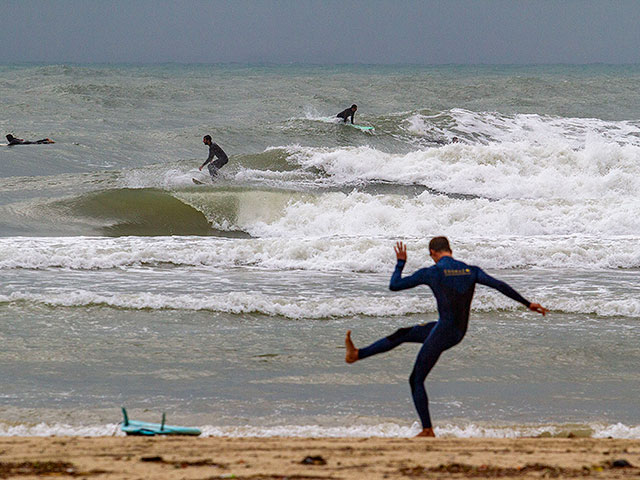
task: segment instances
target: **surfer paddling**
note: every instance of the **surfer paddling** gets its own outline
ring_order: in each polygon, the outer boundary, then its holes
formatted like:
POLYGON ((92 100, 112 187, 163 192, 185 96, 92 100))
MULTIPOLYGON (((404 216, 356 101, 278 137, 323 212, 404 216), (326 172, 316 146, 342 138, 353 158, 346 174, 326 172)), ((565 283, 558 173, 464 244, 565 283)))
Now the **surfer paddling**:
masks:
POLYGON ((435 437, 428 407, 428 399, 424 384, 427 376, 443 352, 459 343, 463 338, 467 329, 471 304, 476 284, 486 285, 499 291, 510 298, 521 303, 531 310, 545 315, 548 311, 539 304, 528 301, 506 283, 490 276, 477 266, 471 266, 453 258, 447 237, 434 237, 429 244, 429 253, 436 265, 420 269, 410 276, 402 277, 402 272, 407 259, 406 246, 401 242, 397 242, 395 248, 397 263, 389 287, 393 292, 411 288, 421 285, 427 285, 431 288, 436 299, 439 317, 438 321, 399 329, 389 336, 381 339, 366 347, 357 349, 351 339, 351 331, 347 331, 345 340, 346 350, 346 363, 352 363, 370 356, 386 352, 406 342, 422 344, 409 379, 413 400, 423 428, 418 437, 435 437))
POLYGON ((6 137, 9 146, 18 145, 44 144, 52 144, 56 142, 48 138, 43 139, 35 141, 25 141, 24 139, 20 139, 15 137, 11 134, 7 134, 6 137))
POLYGON ((206 134, 203 138, 203 143, 209 147, 209 156, 199 168, 200 172, 204 166, 208 165, 208 169, 212 180, 215 180, 218 174, 219 169, 223 167, 228 161, 228 157, 226 154, 218 144, 212 141, 212 137, 206 134), (213 160, 215 156, 218 159, 213 160))
POLYGON ((357 110, 357 105, 353 104, 352 106, 344 110, 336 115, 337 118, 342 118, 344 122, 345 124, 350 117, 351 119, 351 123, 354 124, 354 116, 357 110))

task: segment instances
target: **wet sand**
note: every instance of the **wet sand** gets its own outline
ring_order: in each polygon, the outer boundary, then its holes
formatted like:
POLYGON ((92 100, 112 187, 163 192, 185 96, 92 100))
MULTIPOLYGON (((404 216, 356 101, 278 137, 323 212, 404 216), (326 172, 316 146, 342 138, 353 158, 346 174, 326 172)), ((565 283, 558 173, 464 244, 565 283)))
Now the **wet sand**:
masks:
POLYGON ((63 437, 1 437, 0 442, 0 478, 33 478, 43 476, 62 478, 130 479, 211 479, 224 478, 247 479, 362 479, 463 478, 601 478, 605 479, 640 478, 640 440, 592 439, 588 438, 564 439, 537 438, 517 439, 382 439, 217 438, 63 437))

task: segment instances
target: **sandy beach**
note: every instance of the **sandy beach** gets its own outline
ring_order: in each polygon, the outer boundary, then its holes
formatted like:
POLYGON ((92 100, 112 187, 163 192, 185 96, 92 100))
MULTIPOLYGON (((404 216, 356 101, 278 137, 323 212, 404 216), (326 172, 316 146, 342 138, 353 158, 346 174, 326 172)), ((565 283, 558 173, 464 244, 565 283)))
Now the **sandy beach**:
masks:
POLYGON ((45 437, 5 437, 0 440, 0 478, 52 476, 60 478, 139 479, 211 479, 224 478, 247 479, 350 479, 465 478, 640 478, 640 440, 594 439, 587 438, 571 439, 383 439, 233 438, 45 437))

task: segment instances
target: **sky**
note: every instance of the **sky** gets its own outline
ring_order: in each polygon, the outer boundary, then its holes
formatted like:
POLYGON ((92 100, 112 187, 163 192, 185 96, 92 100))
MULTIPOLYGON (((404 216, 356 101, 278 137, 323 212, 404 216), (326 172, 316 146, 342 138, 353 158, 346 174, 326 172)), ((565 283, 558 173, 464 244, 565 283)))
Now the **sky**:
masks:
POLYGON ((128 1, 86 0, 0 0, 0 63, 31 62, 60 63, 277 63, 336 64, 351 63, 374 64, 457 64, 640 63, 640 0, 355 0, 228 0, 196 1, 132 0, 128 1))

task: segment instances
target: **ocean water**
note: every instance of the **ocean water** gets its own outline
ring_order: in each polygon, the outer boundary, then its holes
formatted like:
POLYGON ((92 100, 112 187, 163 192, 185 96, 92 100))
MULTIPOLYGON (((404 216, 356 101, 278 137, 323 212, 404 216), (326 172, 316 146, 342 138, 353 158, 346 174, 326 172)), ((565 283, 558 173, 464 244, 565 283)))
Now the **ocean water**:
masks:
POLYGON ((0 148, 0 435, 109 435, 116 431, 122 405, 137 419, 155 421, 166 411, 169 423, 201 426, 207 435, 408 436, 419 431, 407 381, 419 346, 411 344, 352 365, 344 364, 344 333, 351 328, 356 345, 363 346, 402 327, 437 319, 434 299, 427 287, 393 293, 386 288, 395 263, 394 242, 401 239, 409 245, 407 272, 430 265, 426 244, 433 235, 448 235, 456 257, 480 266, 552 311, 543 318, 487 287, 477 287, 468 334, 461 344, 444 354, 426 381, 436 433, 457 436, 511 436, 572 433, 640 439, 640 95, 640 66, 443 67, 175 65, 4 65, 0 67, 0 131, 29 139, 54 138, 55 144, 0 148), (197 169, 209 153, 200 139, 209 133, 231 157, 215 184, 197 169), (376 127, 372 134, 333 122, 333 115, 355 102, 359 105, 355 122, 376 127))

